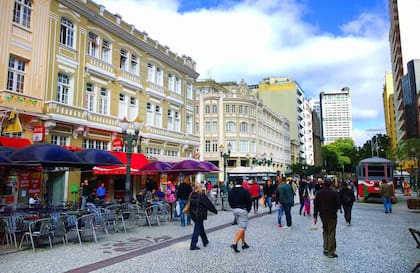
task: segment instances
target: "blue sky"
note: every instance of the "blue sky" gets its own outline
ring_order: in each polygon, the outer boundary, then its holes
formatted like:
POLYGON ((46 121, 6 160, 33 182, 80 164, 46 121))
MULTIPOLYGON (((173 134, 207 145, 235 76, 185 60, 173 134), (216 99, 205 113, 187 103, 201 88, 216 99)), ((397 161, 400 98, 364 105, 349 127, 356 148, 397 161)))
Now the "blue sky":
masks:
POLYGON ((391 71, 389 44, 388 39, 389 25, 388 0, 224 0, 195 1, 191 0, 95 0, 99 4, 103 4, 109 12, 121 14, 123 20, 139 29, 148 33, 149 37, 170 48, 175 53, 192 57, 197 62, 197 70, 201 79, 212 78, 217 81, 240 81, 244 79, 247 84, 256 84, 266 77, 291 77, 302 87, 307 98, 317 97, 321 91, 339 90, 346 86, 350 88, 352 98, 353 132, 356 144, 360 146, 371 137, 365 133, 365 129, 384 129, 382 90, 385 80, 385 73, 391 71))

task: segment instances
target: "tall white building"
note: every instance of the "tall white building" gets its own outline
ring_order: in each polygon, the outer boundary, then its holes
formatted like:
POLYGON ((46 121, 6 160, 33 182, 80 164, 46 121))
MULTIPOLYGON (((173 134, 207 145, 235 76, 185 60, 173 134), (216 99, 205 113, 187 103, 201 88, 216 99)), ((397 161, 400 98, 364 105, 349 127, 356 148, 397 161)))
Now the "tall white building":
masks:
POLYGON ((304 144, 305 148, 305 163, 309 165, 313 165, 315 164, 314 159, 314 152, 313 131, 313 124, 312 120, 313 106, 313 102, 314 101, 305 99, 304 101, 303 108, 304 108, 303 112, 303 116, 304 130, 305 134, 304 136, 305 140, 304 144))
POLYGON ((343 87, 340 91, 322 92, 320 94, 320 102, 321 118, 322 128, 323 144, 328 144, 332 143, 341 138, 347 139, 353 139, 352 132, 352 121, 351 104, 350 89, 347 87, 343 87))

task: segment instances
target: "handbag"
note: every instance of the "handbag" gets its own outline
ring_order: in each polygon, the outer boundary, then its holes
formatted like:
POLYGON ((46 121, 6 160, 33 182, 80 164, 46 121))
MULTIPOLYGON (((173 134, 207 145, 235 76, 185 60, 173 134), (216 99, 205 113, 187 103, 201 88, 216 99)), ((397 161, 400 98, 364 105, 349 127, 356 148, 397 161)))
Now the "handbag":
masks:
POLYGON ((185 214, 189 214, 190 212, 190 200, 189 198, 183 210, 184 215, 185 214))
POLYGON ((181 212, 179 201, 177 201, 176 204, 176 209, 175 207, 176 213, 177 217, 178 216, 182 213, 181 212))

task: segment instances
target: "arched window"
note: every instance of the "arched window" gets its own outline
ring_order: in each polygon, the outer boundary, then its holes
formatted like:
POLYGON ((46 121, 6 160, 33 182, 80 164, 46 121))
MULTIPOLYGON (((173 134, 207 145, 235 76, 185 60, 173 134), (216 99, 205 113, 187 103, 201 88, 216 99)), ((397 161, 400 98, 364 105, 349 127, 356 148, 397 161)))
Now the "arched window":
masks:
POLYGON ((226 123, 226 132, 229 133, 235 133, 236 131, 236 126, 235 122, 231 121, 230 121, 226 123))
POLYGON ((246 122, 241 122, 240 125, 240 132, 243 133, 248 133, 248 123, 246 122))

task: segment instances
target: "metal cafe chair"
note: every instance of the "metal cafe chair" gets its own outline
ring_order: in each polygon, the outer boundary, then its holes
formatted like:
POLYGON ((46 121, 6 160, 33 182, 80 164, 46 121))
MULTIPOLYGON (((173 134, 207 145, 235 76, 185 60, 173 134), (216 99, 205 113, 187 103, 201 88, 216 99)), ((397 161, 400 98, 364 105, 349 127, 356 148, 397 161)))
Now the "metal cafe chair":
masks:
POLYGON ((78 225, 78 221, 75 215, 68 215, 64 222, 65 226, 66 238, 67 244, 68 242, 68 240, 69 234, 74 233, 76 234, 80 245, 82 244, 81 240, 80 231, 78 225))
POLYGON ((7 245, 9 245, 9 243, 14 244, 16 249, 18 248, 17 241, 17 236, 19 236, 25 232, 26 230, 26 226, 23 220, 25 215, 21 215, 15 214, 17 215, 11 215, 4 218, 3 220, 5 224, 5 236, 7 245))
POLYGON ((53 233, 52 231, 53 227, 52 218, 44 218, 38 220, 30 221, 28 222, 28 226, 29 230, 23 234, 20 244, 19 249, 20 247, 21 249, 23 240, 26 238, 26 241, 30 240, 33 251, 35 251, 35 246, 34 239, 38 241, 43 238, 48 238, 50 248, 52 248, 52 242, 51 238, 53 237, 53 233))

